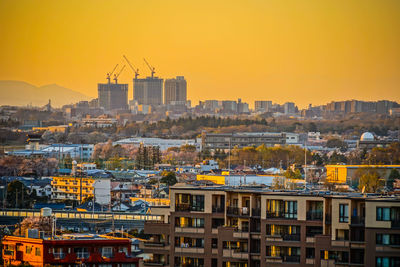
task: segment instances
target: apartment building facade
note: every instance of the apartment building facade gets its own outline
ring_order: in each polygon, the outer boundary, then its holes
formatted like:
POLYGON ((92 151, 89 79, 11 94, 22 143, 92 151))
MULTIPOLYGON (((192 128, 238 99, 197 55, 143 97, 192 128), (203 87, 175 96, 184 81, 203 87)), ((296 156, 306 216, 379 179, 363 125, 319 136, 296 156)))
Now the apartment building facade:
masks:
POLYGON ((182 105, 186 105, 187 97, 187 83, 183 76, 177 76, 176 78, 172 79, 166 79, 164 85, 164 103, 165 105, 169 105, 175 103, 182 105))
POLYGON ((90 235, 83 235, 77 236, 71 235, 69 236, 60 236, 55 239, 33 238, 14 236, 5 236, 2 241, 3 245, 2 249, 4 262, 7 266, 12 264, 13 266, 25 264, 36 267, 51 266, 87 266, 110 267, 138 267, 140 259, 131 256, 131 243, 130 239, 124 238, 112 238, 104 236, 90 235))
POLYGON ((106 111, 108 111, 116 109, 120 109, 124 110, 128 109, 128 84, 120 84, 108 83, 104 84, 98 83, 98 92, 99 106, 106 111))
POLYGON ((195 186, 172 187, 170 191, 171 207, 166 209, 163 221, 145 223, 144 232, 153 236, 150 240, 141 244, 144 252, 152 254, 152 258, 144 262, 145 266, 202 266, 225 267, 291 266, 319 266, 323 267, 336 266, 400 266, 400 199, 393 197, 365 196, 357 194, 338 194, 311 192, 278 192, 268 191, 261 188, 237 188, 222 186, 199 187, 195 186))
POLYGON ((77 200, 81 202, 85 200, 86 198, 95 196, 96 203, 103 204, 109 204, 111 200, 111 180, 108 178, 100 179, 102 178, 83 177, 62 176, 58 177, 52 177, 52 183, 51 181, 52 191, 52 199, 57 200, 63 200, 67 199, 72 200, 77 200))
POLYGON ((286 145, 286 133, 277 133, 261 132, 249 133, 245 132, 241 133, 208 133, 204 131, 202 133, 202 148, 211 150, 218 149, 231 149, 235 147, 243 148, 244 147, 265 145, 265 146, 269 147, 277 145, 286 145))

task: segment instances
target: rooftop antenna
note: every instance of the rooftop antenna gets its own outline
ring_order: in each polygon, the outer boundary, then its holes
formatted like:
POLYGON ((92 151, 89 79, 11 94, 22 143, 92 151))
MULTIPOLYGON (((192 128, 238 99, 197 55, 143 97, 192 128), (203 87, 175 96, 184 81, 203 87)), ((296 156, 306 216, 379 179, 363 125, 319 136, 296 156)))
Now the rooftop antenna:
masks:
POLYGON ((135 81, 139 75, 139 69, 134 67, 125 55, 123 55, 124 58, 132 70, 134 71, 135 75, 135 81))
POLYGON ((144 60, 151 72, 151 78, 153 78, 155 73, 155 68, 148 63, 144 57, 144 60))
POLYGON ((109 84, 110 82, 110 80, 112 75, 118 66, 120 64, 116 64, 116 65, 112 71, 112 72, 107 73, 107 78, 109 84))

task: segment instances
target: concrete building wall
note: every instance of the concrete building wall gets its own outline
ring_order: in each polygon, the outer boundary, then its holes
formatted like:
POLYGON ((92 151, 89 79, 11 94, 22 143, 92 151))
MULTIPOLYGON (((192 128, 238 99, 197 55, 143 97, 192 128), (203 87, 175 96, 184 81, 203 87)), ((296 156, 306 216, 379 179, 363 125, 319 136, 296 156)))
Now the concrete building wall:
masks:
POLYGON ((97 203, 104 205, 110 204, 111 200, 111 180, 109 179, 96 179, 93 184, 96 204, 97 203))

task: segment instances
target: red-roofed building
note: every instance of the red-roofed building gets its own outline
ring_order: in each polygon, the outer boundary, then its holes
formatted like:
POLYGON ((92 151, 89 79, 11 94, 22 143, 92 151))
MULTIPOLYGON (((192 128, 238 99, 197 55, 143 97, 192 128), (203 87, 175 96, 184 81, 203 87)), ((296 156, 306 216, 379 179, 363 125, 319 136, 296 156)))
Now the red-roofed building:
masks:
POLYGON ((75 266, 75 264, 83 264, 78 266, 115 267, 138 267, 140 258, 131 257, 131 241, 127 238, 110 238, 93 235, 72 235, 54 239, 29 238, 14 236, 7 236, 2 239, 3 247, 3 253, 4 263, 16 265, 23 263, 28 263, 33 266, 44 266, 48 265, 55 266, 75 266))

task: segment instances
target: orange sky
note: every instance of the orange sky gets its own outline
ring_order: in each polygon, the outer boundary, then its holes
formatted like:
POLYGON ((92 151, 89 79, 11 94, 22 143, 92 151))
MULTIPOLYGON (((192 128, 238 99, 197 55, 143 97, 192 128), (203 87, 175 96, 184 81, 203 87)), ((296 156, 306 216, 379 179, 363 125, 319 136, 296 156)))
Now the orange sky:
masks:
MULTIPOLYGON (((357 99, 374 100, 381 99, 400 100, 400 1, 396 0, 235 0, 226 1, 210 0, 197 1, 159 0, 106 0, 65 0, 50 1, 0 0, 0 80, 21 80, 37 85, 55 83, 84 93, 93 97, 97 97, 97 82, 105 82, 105 75, 117 63, 123 64, 122 54, 126 54, 140 69, 141 75, 150 75, 143 61, 143 56, 156 67, 157 75, 166 78, 184 74, 188 82, 188 96, 195 105, 200 99, 234 99, 241 98, 251 104, 256 99, 278 102, 293 101, 303 107, 309 103, 322 104, 332 100, 357 99)), ((120 82, 130 82, 130 99, 132 94, 131 80, 132 72, 128 69, 120 77, 120 82)))

